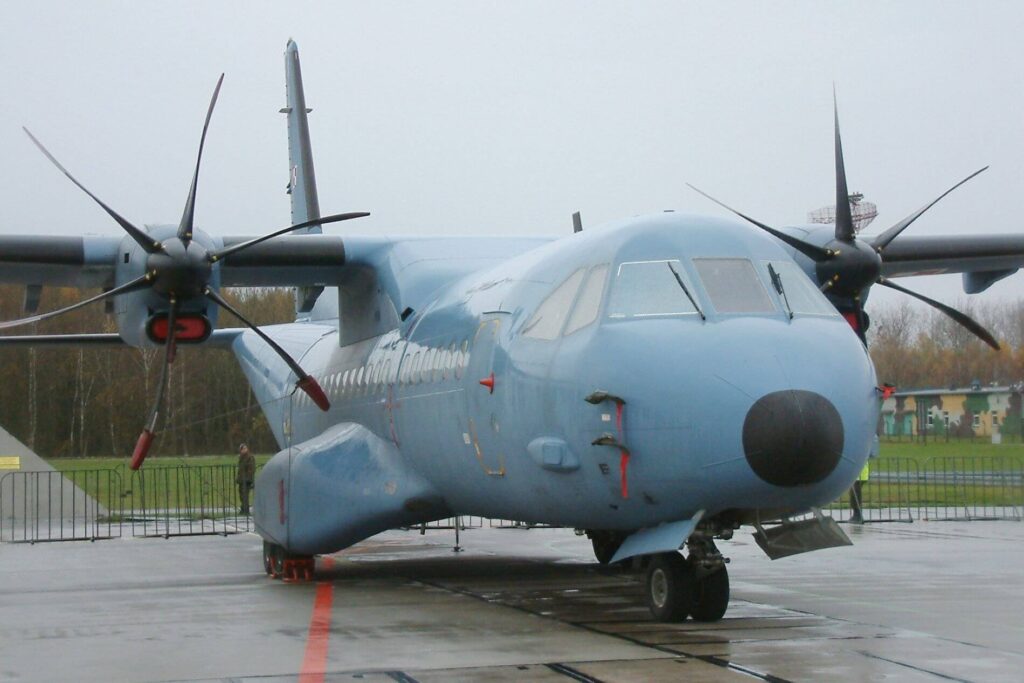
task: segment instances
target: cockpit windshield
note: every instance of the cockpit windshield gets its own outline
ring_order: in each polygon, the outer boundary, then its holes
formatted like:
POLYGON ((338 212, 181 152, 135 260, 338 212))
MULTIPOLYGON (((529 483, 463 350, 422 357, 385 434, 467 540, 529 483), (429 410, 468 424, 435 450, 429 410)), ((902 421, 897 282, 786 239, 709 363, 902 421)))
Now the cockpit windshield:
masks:
POLYGON ((778 274, 783 290, 780 294, 784 297, 791 311, 796 314, 825 315, 837 315, 837 311, 797 264, 788 260, 768 261, 769 266, 778 274))
POLYGON ((676 316, 699 313, 687 292, 695 292, 679 260, 658 260, 659 261, 626 262, 619 265, 609 300, 607 316, 613 319, 659 316, 676 316))
POLYGON ((714 308, 719 314, 746 314, 773 313, 777 311, 753 265, 749 260, 741 258, 696 258, 693 262, 714 308))

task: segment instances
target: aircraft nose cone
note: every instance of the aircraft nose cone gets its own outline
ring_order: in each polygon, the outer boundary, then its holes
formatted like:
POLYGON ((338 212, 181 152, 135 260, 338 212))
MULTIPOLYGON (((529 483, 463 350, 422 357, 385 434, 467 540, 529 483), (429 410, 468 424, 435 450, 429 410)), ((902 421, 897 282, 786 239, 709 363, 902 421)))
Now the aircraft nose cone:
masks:
POLYGON ((758 399, 748 411, 743 427, 743 447, 748 464, 762 480, 778 486, 789 487, 814 484, 824 480, 836 467, 843 451, 844 433, 842 421, 836 407, 825 397, 813 392, 801 390, 786 390, 768 394, 758 399))

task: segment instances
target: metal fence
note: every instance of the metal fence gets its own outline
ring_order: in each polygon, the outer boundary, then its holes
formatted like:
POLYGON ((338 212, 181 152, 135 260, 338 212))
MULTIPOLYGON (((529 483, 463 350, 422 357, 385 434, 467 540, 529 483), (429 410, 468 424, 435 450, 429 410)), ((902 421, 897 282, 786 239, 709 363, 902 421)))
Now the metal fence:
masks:
MULTIPOLYGON (((1024 461, 1017 456, 933 456, 920 460, 910 457, 888 458, 872 461, 870 478, 861 487, 862 516, 865 522, 911 522, 915 520, 1010 520, 1021 521, 1024 517, 1024 461)), ((851 504, 847 496, 828 506, 829 514, 838 519, 850 519, 851 504)))
MULTIPOLYGON (((172 466, 149 466, 135 473, 119 468, 37 472, 14 471, 0 475, 0 541, 29 543, 76 540, 94 540, 127 536, 170 536, 235 533, 253 530, 252 518, 241 513, 235 465, 180 465, 172 466)), ((862 519, 866 522, 912 522, 916 520, 1024 520, 1024 459, 1010 456, 935 456, 919 460, 911 457, 883 458, 872 462, 870 478, 861 486, 862 519)), ((545 525, 470 516, 463 516, 412 527, 422 532, 429 529, 532 528, 545 525)), ((850 502, 846 495, 826 508, 826 512, 839 521, 850 520, 850 502)))
POLYGON ((95 540, 125 536, 170 536, 238 533, 252 529, 251 517, 241 514, 238 488, 235 482, 235 465, 181 465, 177 466, 151 466, 135 472, 127 472, 121 467, 107 469, 34 472, 19 471, 9 472, 0 477, 0 541, 33 543, 54 541, 95 540))

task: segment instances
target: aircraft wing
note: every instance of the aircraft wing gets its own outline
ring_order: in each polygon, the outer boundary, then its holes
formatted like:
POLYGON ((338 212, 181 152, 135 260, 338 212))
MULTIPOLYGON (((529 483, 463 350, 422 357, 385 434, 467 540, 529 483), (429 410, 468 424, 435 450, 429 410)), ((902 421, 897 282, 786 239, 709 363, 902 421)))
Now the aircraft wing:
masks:
MULTIPOLYGON (((109 288, 113 286, 122 239, 117 237, 95 236, 0 235, 0 283, 36 286, 52 286, 86 288, 109 288)), ((258 286, 309 286, 338 284, 342 274, 341 268, 345 263, 345 249, 341 237, 328 235, 304 235, 300 236, 283 236, 226 256, 220 263, 221 285, 231 287, 258 286)), ((223 240, 225 249, 249 241, 252 237, 228 237, 223 240)))
MULTIPOLYGON (((299 236, 283 236, 267 242, 263 242, 225 257, 221 264, 221 284, 228 287, 243 286, 277 286, 298 287, 327 286, 341 284, 347 255, 341 236, 318 234, 306 234, 299 236)), ((224 237, 224 245, 226 249, 249 240, 249 237, 224 237)))
POLYGON ((116 237, 86 236, 0 235, 0 283, 12 284, 63 286, 85 288, 108 287, 113 286, 115 263, 121 239, 116 237))
POLYGON ((882 275, 887 278, 904 276, 955 273, 963 273, 965 293, 979 293, 1001 278, 1011 275, 1024 265, 1024 235, 1015 234, 991 235, 919 236, 902 235, 886 246, 882 261, 882 275))

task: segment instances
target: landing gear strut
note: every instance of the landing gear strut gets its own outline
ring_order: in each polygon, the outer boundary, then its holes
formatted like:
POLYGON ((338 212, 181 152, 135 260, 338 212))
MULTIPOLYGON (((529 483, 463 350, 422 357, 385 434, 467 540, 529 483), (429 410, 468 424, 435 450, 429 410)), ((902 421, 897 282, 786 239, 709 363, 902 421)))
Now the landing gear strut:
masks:
POLYGON ((698 536, 688 541, 689 556, 685 558, 678 552, 663 553, 651 556, 645 574, 645 593, 646 601, 654 617, 659 621, 672 622, 684 621, 690 615, 695 621, 712 622, 721 619, 727 610, 729 598, 729 581, 726 566, 727 560, 718 551, 710 537, 698 536))
POLYGON ((311 556, 297 555, 289 553, 281 546, 264 541, 263 546, 263 563, 265 572, 272 578, 293 582, 298 581, 312 581, 315 565, 315 559, 311 556))

